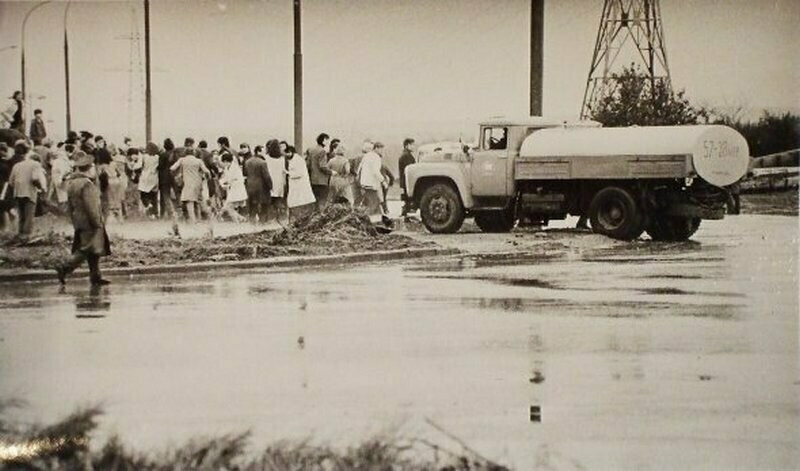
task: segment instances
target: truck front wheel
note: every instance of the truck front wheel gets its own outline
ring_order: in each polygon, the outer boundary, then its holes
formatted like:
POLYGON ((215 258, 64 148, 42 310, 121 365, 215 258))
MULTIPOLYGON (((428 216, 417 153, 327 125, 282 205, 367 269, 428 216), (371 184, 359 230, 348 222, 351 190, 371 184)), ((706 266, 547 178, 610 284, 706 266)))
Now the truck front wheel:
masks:
POLYGON ((615 239, 624 240, 633 240, 640 236, 644 230, 645 217, 643 213, 632 194, 623 188, 610 186, 600 190, 592 199, 589 209, 589 213, 592 229, 596 232, 615 239))
POLYGON ((651 219, 646 228, 647 233, 655 241, 683 241, 687 240, 698 230, 701 220, 698 218, 692 218, 668 216, 664 216, 660 217, 656 215, 651 219))
POLYGON ((434 183, 426 188, 423 192, 420 199, 420 209, 422 221, 426 228, 433 233, 453 233, 458 231, 462 225, 464 220, 465 214, 464 208, 456 191, 451 185, 444 183, 434 183))

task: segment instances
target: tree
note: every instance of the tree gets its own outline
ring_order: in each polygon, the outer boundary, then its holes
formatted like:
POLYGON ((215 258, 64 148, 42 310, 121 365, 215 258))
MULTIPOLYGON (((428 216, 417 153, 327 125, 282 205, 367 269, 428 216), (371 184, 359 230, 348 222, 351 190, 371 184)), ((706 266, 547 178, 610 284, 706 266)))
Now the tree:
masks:
POLYGON ((674 93, 668 83, 662 79, 651 80, 637 65, 632 64, 620 73, 612 75, 613 88, 601 98, 590 111, 590 118, 608 127, 618 127, 635 125, 650 126, 696 124, 702 112, 692 106, 686 98, 684 90, 674 93))
POLYGON ((764 110, 757 122, 742 120, 739 110, 728 113, 712 109, 705 111, 706 121, 711 124, 722 124, 734 128, 744 136, 748 143, 751 155, 760 156, 777 153, 800 148, 800 116, 788 112, 776 113, 764 110))

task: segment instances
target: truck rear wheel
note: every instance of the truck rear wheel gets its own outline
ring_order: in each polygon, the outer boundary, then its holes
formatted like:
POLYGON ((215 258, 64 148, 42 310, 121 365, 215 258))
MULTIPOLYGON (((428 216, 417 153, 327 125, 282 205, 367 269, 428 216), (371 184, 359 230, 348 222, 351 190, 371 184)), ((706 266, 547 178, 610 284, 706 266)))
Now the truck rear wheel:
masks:
POLYGON ((687 240, 699 229, 701 219, 697 218, 691 218, 667 216, 660 217, 654 216, 651 221, 647 224, 646 231, 654 241, 683 241, 687 240))
POLYGON ((645 220, 643 213, 632 194, 623 188, 610 186, 600 190, 592 199, 589 209, 589 215, 593 231, 615 239, 624 240, 632 240, 640 236, 644 230, 645 220))
POLYGON ((426 188, 423 192, 420 199, 420 209, 422 222, 429 231, 433 233, 453 233, 458 231, 461 227, 463 223, 465 215, 465 211, 458 194, 452 186, 446 183, 434 183, 426 188))
POLYGON ((477 212, 474 217, 475 222, 482 232, 491 233, 503 233, 511 231, 513 229, 516 222, 513 210, 485 211, 477 212))

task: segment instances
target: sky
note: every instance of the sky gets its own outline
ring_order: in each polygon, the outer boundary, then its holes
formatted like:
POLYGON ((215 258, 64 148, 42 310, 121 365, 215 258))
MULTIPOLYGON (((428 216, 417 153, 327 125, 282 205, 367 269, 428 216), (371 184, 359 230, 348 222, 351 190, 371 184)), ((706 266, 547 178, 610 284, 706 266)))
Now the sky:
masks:
MULTIPOLYGON (((441 139, 473 139, 480 119, 501 115, 526 115, 528 111, 530 0, 303 0, 304 104, 304 141, 309 145, 320 131, 342 137, 353 151, 364 137, 381 140, 393 147, 408 135, 422 142, 441 139)), ((151 0, 153 120, 154 140, 192 136, 212 141, 225 133, 235 142, 262 143, 272 137, 292 139, 292 0, 151 0)), ((685 90, 692 103, 727 108, 742 107, 749 116, 757 116, 761 109, 800 111, 800 0, 661 0, 666 45, 674 88, 685 90)), ((73 129, 90 129, 118 142, 124 134, 143 142, 143 78, 129 38, 138 28, 143 61, 142 1, 73 1, 68 18, 73 129)), ((544 116, 575 119, 579 113, 602 6, 602 0, 545 0, 544 116)), ((27 87, 34 106, 44 110, 52 136, 65 135, 63 40, 64 3, 57 0, 32 12, 25 33, 27 87)), ((20 87, 20 36, 23 17, 37 1, 2 1, 0 7, 0 95, 7 96, 20 87)))

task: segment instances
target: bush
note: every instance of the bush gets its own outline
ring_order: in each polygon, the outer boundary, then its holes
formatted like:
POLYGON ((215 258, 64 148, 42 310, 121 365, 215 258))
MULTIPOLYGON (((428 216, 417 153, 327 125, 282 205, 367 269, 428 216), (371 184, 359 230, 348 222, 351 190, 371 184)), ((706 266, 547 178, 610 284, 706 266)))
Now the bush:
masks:
POLYGON ((634 63, 619 74, 612 74, 613 88, 600 98, 589 112, 590 118, 601 123, 606 127, 618 127, 635 125, 644 126, 652 126, 696 124, 701 116, 701 110, 692 106, 686 98, 684 90, 674 93, 668 82, 658 79, 653 81, 634 63))

